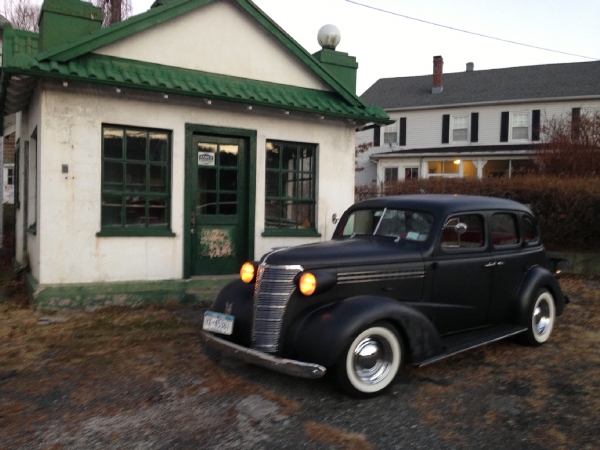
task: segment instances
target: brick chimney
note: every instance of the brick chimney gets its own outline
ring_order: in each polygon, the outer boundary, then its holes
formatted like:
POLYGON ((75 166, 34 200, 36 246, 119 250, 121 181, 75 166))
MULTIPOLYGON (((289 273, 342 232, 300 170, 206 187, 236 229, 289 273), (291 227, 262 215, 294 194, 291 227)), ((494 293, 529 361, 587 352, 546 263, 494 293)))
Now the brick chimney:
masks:
POLYGON ((433 79, 432 94, 438 94, 443 92, 443 86, 442 82, 443 72, 443 60, 442 56, 434 56, 433 61, 433 79))

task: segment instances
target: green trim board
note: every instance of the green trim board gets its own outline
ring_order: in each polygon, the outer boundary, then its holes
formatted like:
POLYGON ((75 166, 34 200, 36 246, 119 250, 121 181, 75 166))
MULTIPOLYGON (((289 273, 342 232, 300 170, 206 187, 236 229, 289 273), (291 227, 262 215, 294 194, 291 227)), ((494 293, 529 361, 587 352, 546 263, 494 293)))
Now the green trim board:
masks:
POLYGON ((31 305, 40 310, 72 310, 88 308, 100 308, 112 306, 138 307, 156 304, 161 305, 172 303, 191 303, 206 306, 210 305, 222 287, 233 280, 239 275, 229 276, 202 277, 187 280, 174 280, 115 282, 64 284, 40 284, 29 272, 25 276, 25 286, 31 305))
POLYGON ((245 140, 247 149, 248 161, 246 168, 248 172, 248 211, 247 218, 248 222, 247 235, 247 253, 251 260, 254 254, 255 211, 256 193, 256 165, 257 143, 257 132, 253 130, 201 125, 187 123, 185 127, 185 180, 184 203, 184 225, 183 230, 184 242, 183 255, 184 259, 183 264, 184 273, 183 277, 187 279, 192 275, 192 264, 193 256, 191 252, 192 247, 191 242, 192 238, 191 211, 190 207, 194 201, 195 186, 191 182, 195 179, 193 171, 197 169, 196 150, 193 145, 193 138, 195 134, 207 135, 217 137, 237 137, 245 140))
POLYGON ((333 92, 315 90, 197 71, 93 54, 93 50, 131 35, 205 5, 216 0, 173 0, 142 14, 84 36, 45 52, 39 53, 39 34, 12 29, 8 24, 4 30, 4 62, 0 99, 0 107, 5 105, 10 75, 26 75, 35 77, 54 78, 66 81, 78 81, 198 97, 314 113, 322 115, 386 124, 392 122, 382 108, 367 105, 351 92, 320 62, 297 43, 251 2, 246 0, 236 0, 237 4, 245 10, 304 64, 333 89, 333 92))

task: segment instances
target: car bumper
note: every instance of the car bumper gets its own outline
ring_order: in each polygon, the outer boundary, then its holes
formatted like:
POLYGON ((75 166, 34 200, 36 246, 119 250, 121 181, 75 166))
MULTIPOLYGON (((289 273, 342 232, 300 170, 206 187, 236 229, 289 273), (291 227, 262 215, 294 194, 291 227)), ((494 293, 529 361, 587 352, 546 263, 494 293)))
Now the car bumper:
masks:
POLYGON ((211 347, 249 363, 263 367, 285 374, 302 378, 313 379, 322 377, 326 372, 326 368, 320 365, 282 358, 238 345, 217 337, 213 334, 209 332, 203 331, 203 341, 211 347))

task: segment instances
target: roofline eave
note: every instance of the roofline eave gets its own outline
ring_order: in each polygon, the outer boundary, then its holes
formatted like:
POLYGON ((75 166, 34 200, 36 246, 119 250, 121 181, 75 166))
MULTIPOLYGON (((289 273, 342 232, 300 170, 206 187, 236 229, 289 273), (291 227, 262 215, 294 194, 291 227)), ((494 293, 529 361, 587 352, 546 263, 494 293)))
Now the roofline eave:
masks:
POLYGON ((572 96, 562 97, 550 97, 540 98, 520 99, 504 100, 480 102, 458 103, 443 105, 436 105, 404 107, 381 108, 388 113, 411 111, 446 109, 462 107, 485 106, 491 106, 511 104, 538 103, 544 103, 583 100, 600 100, 600 94, 598 95, 572 96))

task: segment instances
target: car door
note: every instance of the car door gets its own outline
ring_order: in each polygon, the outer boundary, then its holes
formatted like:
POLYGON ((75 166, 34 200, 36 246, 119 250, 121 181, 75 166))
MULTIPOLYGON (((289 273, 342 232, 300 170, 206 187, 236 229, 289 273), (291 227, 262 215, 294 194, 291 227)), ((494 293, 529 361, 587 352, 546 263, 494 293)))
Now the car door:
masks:
MULTIPOLYGON (((492 274, 492 286, 490 308, 488 314, 488 322, 493 323, 506 322, 514 312, 515 306, 515 300, 521 283, 529 268, 539 262, 542 249, 538 239, 531 240, 532 231, 519 233, 519 214, 512 212, 494 212, 489 219, 492 250, 491 254, 492 274)), ((535 226, 530 226, 536 237, 535 226)))
POLYGON ((469 213, 450 216, 446 221, 437 244, 432 262, 433 283, 430 302, 430 316, 441 334, 474 328, 485 324, 489 305, 492 280, 492 274, 489 247, 486 237, 485 215, 481 213, 469 213), (461 230, 462 224, 466 225, 466 230, 461 230))

